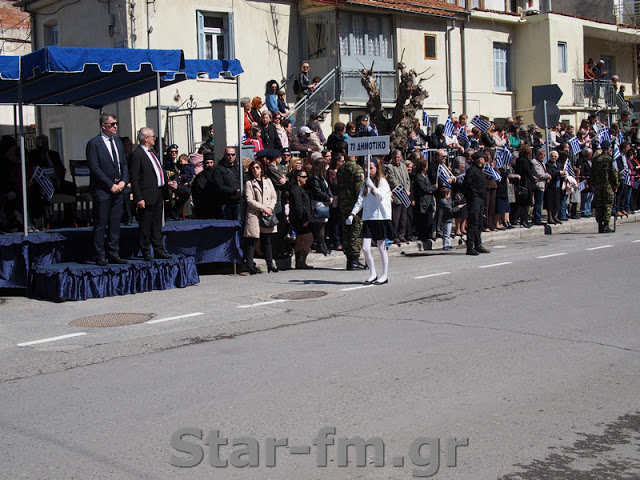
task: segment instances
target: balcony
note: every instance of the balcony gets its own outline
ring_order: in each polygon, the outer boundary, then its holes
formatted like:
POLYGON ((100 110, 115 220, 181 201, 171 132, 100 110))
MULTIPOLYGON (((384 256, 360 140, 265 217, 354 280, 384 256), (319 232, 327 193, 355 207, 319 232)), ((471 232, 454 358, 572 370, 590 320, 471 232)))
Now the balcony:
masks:
POLYGON ((597 109, 614 109, 618 108, 617 97, 617 93, 613 84, 607 80, 591 80, 573 79, 573 90, 574 106, 597 109))

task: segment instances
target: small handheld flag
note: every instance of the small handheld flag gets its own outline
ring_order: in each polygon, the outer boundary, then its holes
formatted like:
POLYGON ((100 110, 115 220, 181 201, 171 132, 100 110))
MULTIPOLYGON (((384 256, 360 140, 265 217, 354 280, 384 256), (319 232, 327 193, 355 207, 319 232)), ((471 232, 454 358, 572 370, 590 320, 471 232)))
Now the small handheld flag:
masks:
POLYGON ((603 128, 598 132, 597 136, 600 141, 601 142, 605 140, 609 141, 610 142, 612 141, 609 130, 607 128, 603 128))
POLYGON ((485 163, 483 167, 483 172, 488 178, 492 178, 496 180, 501 182, 502 178, 498 172, 494 169, 487 163, 485 163))
POLYGON ((397 197, 401 202, 404 208, 408 208, 411 204, 411 201, 409 196, 406 190, 402 185, 397 185, 392 191, 393 195, 397 197))
POLYGON ((423 110, 422 115, 422 120, 423 126, 427 126, 428 124, 428 116, 426 110, 423 110))
POLYGON ((50 178, 46 175, 43 169, 39 167, 36 167, 31 180, 35 180, 38 184, 43 194, 48 202, 52 199, 54 192, 54 188, 50 178))
POLYGON ((586 180, 584 180, 580 182, 576 187, 577 192, 579 192, 583 191, 586 187, 586 180))
POLYGON ((483 133, 487 131, 490 128, 491 124, 490 122, 484 119, 478 115, 475 115, 471 121, 471 125, 472 124, 480 129, 483 133))
POLYGON ((444 125, 444 129, 443 133, 448 137, 453 137, 454 133, 454 125, 452 122, 450 117, 448 117, 444 125))
POLYGON ((468 137, 466 131, 466 125, 462 125, 458 130, 457 136, 458 140, 468 142, 468 137))
POLYGON ((567 175, 568 175, 574 178, 576 177, 575 172, 572 165, 570 160, 568 158, 565 163, 564 169, 567 175))
POLYGON ((571 145, 572 154, 575 155, 582 151, 582 148, 577 138, 578 137, 572 137, 569 141, 570 147, 571 145))
POLYGON ((453 176, 446 166, 447 165, 441 164, 440 164, 437 171, 438 173, 438 182, 440 186, 444 186, 445 187, 450 188, 451 186, 449 179, 453 176))
POLYGON ((496 163, 498 168, 506 168, 510 163, 513 157, 513 156, 509 149, 505 146, 497 151, 496 158, 496 163))
POLYGON ((624 169, 621 173, 621 180, 623 184, 628 185, 632 185, 632 183, 630 175, 628 169, 624 169))

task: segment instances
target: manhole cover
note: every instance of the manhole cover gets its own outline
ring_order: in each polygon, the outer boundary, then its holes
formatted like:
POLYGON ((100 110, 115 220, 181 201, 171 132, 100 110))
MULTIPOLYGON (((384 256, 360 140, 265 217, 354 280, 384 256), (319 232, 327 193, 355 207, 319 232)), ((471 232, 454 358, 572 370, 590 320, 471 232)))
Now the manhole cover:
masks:
POLYGON ((74 320, 69 323, 71 326, 88 327, 111 327, 137 324, 145 322, 153 318, 154 314, 144 313, 116 313, 112 314, 95 315, 74 320))
POLYGON ((273 295, 271 297, 276 299, 297 300, 302 300, 306 299, 317 298, 327 295, 327 292, 323 291, 290 291, 282 293, 273 295))

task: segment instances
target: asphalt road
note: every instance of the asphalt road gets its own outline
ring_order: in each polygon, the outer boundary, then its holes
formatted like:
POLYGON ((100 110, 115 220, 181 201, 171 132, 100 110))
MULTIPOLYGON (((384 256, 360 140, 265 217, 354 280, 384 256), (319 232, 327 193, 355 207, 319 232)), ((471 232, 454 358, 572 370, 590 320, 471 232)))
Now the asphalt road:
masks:
POLYGON ((323 262, 323 268, 249 276, 203 276, 199 285, 187 289, 57 304, 10 296, 0 307, 0 450, 3 460, 0 478, 157 479, 189 478, 288 479, 567 479, 640 479, 640 403, 637 271, 640 264, 640 224, 624 224, 616 234, 572 233, 494 243, 491 254, 468 258, 463 251, 412 253, 392 257, 389 285, 361 287, 367 273, 344 271, 341 257, 323 262), (85 316, 114 313, 153 313, 153 323, 107 328, 71 327, 68 322, 85 316), (374 443, 358 467, 356 447, 348 447, 348 466, 342 466, 345 449, 357 436, 374 443), (275 296, 295 292, 322 297, 283 301, 275 296), (188 432, 179 443, 175 432, 188 432), (172 464, 199 464, 181 468, 172 464))

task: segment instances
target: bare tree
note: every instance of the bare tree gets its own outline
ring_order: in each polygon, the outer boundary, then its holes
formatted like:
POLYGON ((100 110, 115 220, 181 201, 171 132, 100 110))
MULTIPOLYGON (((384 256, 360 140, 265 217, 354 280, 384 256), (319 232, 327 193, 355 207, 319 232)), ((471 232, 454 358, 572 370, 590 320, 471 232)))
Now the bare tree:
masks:
POLYGON ((400 74, 400 80, 397 99, 390 118, 386 114, 381 102, 380 90, 377 85, 373 68, 374 63, 369 70, 364 65, 360 73, 362 78, 361 83, 369 95, 369 99, 366 105, 367 112, 381 135, 390 135, 391 147, 403 150, 407 149, 409 136, 413 128, 412 121, 418 110, 422 109, 424 100, 428 97, 428 92, 422 88, 421 83, 427 79, 419 77, 427 71, 418 74, 414 69, 407 70, 406 66, 401 60, 395 67, 400 74))

